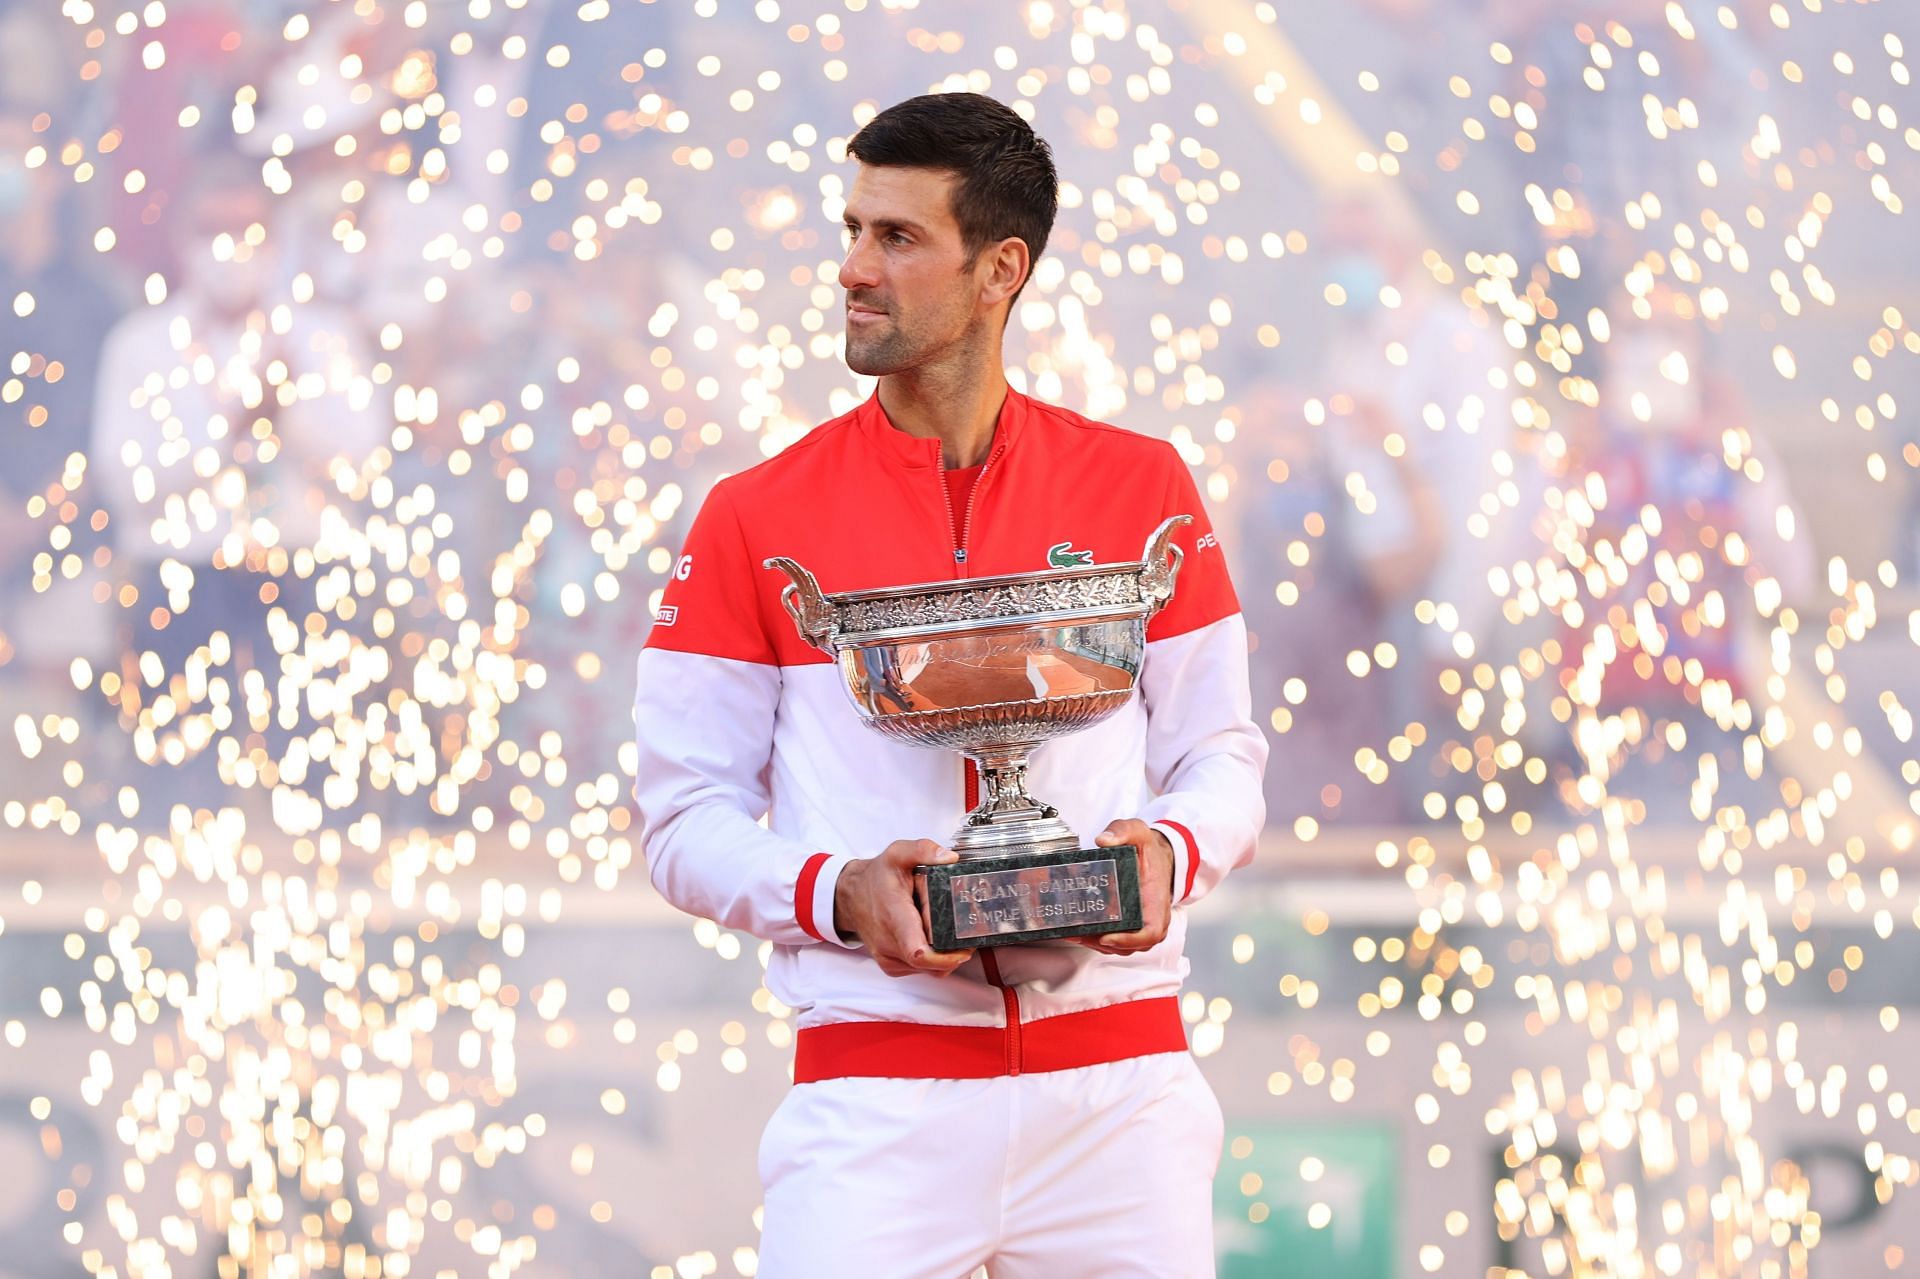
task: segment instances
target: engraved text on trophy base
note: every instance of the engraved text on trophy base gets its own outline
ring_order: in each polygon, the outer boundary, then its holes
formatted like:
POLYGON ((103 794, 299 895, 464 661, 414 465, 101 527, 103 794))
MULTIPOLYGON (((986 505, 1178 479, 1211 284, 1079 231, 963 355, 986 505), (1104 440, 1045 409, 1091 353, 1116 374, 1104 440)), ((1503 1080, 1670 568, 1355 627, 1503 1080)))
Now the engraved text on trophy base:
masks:
POLYGON ((1115 861, 1108 859, 957 875, 949 883, 953 904, 954 937, 963 940, 1028 932, 1070 925, 1118 922, 1124 916, 1115 861))

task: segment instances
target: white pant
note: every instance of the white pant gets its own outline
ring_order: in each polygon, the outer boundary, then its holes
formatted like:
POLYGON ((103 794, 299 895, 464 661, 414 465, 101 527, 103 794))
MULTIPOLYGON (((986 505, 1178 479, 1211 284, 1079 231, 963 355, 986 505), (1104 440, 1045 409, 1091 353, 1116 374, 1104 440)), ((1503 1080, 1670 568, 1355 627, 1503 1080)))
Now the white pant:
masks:
POLYGON ((759 1274, 764 1279, 964 1279, 984 1264, 992 1279, 1212 1279, 1211 1191, 1224 1133, 1220 1106, 1189 1053, 1158 1054, 1064 1071, 964 1081, 849 1077, 794 1086, 768 1123, 758 1154, 765 1204, 759 1274))

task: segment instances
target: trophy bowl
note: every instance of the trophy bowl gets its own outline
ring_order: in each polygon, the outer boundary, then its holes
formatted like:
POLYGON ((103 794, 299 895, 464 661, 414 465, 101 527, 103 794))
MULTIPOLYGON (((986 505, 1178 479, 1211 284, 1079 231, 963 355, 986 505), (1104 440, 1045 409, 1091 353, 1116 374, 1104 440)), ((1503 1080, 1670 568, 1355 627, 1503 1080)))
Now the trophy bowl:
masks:
POLYGON ((1132 697, 1145 653, 1147 623, 1171 597, 1183 558, 1172 534, 1190 515, 1166 519, 1149 537, 1141 560, 828 594, 808 570, 785 556, 763 562, 791 579, 780 597, 803 639, 834 656, 845 689, 864 724, 896 741, 962 753, 977 764, 982 798, 950 841, 960 863, 920 869, 918 878, 930 938, 940 950, 1139 929, 1138 850, 1132 846, 1084 850, 1056 810, 1026 790, 1027 757, 1039 744, 1087 728, 1119 710, 1132 697))

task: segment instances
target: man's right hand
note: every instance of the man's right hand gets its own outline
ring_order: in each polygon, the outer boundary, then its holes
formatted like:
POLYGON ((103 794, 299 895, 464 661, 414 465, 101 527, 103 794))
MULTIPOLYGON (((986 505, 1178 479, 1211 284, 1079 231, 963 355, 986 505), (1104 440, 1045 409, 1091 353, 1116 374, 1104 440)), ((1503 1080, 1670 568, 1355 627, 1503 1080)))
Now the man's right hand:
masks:
POLYGON ((972 958, 972 951, 935 951, 930 943, 914 891, 916 865, 949 863, 958 860, 956 853, 929 839, 896 841, 876 856, 847 862, 836 883, 834 906, 836 927, 844 935, 859 938, 885 973, 896 978, 925 972, 944 977, 972 958))

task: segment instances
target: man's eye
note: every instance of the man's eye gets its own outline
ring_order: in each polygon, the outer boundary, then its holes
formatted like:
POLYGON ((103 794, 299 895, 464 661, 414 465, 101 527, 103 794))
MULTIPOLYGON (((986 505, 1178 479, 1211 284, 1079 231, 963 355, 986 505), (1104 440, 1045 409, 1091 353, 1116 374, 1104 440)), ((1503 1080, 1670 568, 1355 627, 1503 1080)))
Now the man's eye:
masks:
POLYGON ((897 244, 905 244, 910 242, 908 236, 901 232, 893 232, 888 237, 889 242, 897 244))

